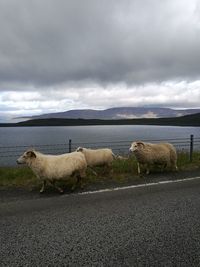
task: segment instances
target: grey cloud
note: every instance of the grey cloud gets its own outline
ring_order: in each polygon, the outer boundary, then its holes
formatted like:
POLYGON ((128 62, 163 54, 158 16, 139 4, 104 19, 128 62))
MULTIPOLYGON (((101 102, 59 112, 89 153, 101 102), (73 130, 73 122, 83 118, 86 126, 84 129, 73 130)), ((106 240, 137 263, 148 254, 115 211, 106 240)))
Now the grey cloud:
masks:
POLYGON ((71 82, 85 84, 93 81, 102 85, 121 82, 131 84, 178 79, 195 79, 200 77, 199 71, 200 63, 199 51, 200 43, 200 10, 196 1, 181 1, 137 0, 103 1, 87 0, 83 1, 75 0, 68 1, 62 0, 55 1, 51 0, 35 1, 0 0, 0 83, 8 83, 8 88, 10 83, 29 84, 38 87, 49 88, 47 86, 71 82))

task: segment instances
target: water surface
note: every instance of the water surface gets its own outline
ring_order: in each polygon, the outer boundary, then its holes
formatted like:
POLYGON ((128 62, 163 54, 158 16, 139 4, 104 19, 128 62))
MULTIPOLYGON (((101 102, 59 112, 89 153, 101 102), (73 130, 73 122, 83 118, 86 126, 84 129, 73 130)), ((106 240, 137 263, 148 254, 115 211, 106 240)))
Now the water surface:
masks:
POLYGON ((97 147, 99 146, 110 147, 116 149, 118 144, 119 149, 123 149, 127 151, 128 147, 133 140, 148 140, 150 141, 155 140, 182 139, 188 139, 192 133, 196 137, 200 137, 200 127, 188 127, 166 126, 147 126, 127 125, 116 126, 110 125, 112 126, 62 126, 54 127, 56 126, 48 127, 0 127, 0 165, 10 163, 14 164, 15 158, 19 155, 28 147, 35 147, 44 152, 54 153, 63 153, 68 152, 68 144, 70 138, 72 141, 72 149, 74 149, 78 146, 94 146, 95 143, 97 147), (40 145, 50 145, 45 147, 37 147, 40 145), (55 145, 53 149, 49 149, 51 145, 55 145), (99 142, 109 142, 101 145, 99 142), (23 148, 17 146, 28 146, 23 148), (123 143, 119 141, 127 141, 123 143), (92 144, 84 144, 86 143, 94 143, 92 144), (56 145, 60 143, 60 147, 56 145), (13 148, 7 148, 11 146, 13 148), (5 157, 6 155, 10 157, 5 157))

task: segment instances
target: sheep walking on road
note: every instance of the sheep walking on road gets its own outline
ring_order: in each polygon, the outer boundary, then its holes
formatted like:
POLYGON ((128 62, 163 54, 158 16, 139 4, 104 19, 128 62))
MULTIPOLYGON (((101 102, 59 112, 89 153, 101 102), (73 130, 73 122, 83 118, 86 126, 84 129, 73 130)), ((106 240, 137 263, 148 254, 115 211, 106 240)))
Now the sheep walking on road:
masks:
POLYGON ((133 142, 129 150, 134 153, 135 156, 137 160, 138 170, 138 174, 142 173, 141 172, 140 168, 140 164, 146 166, 146 174, 149 174, 150 170, 149 167, 154 164, 161 165, 163 169, 167 167, 169 167, 174 170, 177 170, 177 155, 175 147, 172 144, 168 143, 163 143, 155 144, 138 141, 139 142, 133 142))
MULTIPOLYGON (((77 183, 79 183, 81 179, 85 177, 86 173, 87 163, 83 154, 79 152, 73 152, 69 154, 55 155, 46 155, 34 150, 27 150, 22 156, 17 159, 17 164, 27 164, 33 171, 37 177, 43 181, 43 185, 40 191, 41 194, 44 190, 46 183, 47 182, 51 183, 58 191, 62 193, 64 191, 59 187, 57 186, 55 182, 62 179, 66 179, 68 177, 75 175, 77 176, 77 183)), ((76 187, 74 185, 73 189, 76 187)))

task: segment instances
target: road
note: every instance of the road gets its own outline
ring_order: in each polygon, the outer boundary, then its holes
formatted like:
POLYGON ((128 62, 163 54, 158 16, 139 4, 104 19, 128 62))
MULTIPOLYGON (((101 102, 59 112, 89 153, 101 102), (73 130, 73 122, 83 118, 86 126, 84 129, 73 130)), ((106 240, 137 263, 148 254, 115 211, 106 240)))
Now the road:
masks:
POLYGON ((0 266, 129 266, 200 266, 200 179, 169 184, 162 184, 116 191, 91 194, 77 194, 25 200, 18 200, 0 204, 0 266))

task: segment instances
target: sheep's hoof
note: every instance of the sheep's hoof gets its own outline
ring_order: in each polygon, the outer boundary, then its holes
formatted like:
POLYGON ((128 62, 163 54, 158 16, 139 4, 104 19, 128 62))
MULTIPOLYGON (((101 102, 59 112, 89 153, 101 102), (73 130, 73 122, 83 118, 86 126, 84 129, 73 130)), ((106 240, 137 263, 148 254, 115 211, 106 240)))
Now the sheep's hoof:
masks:
POLYGON ((59 193, 62 194, 64 193, 64 190, 60 189, 59 188, 59 193))

